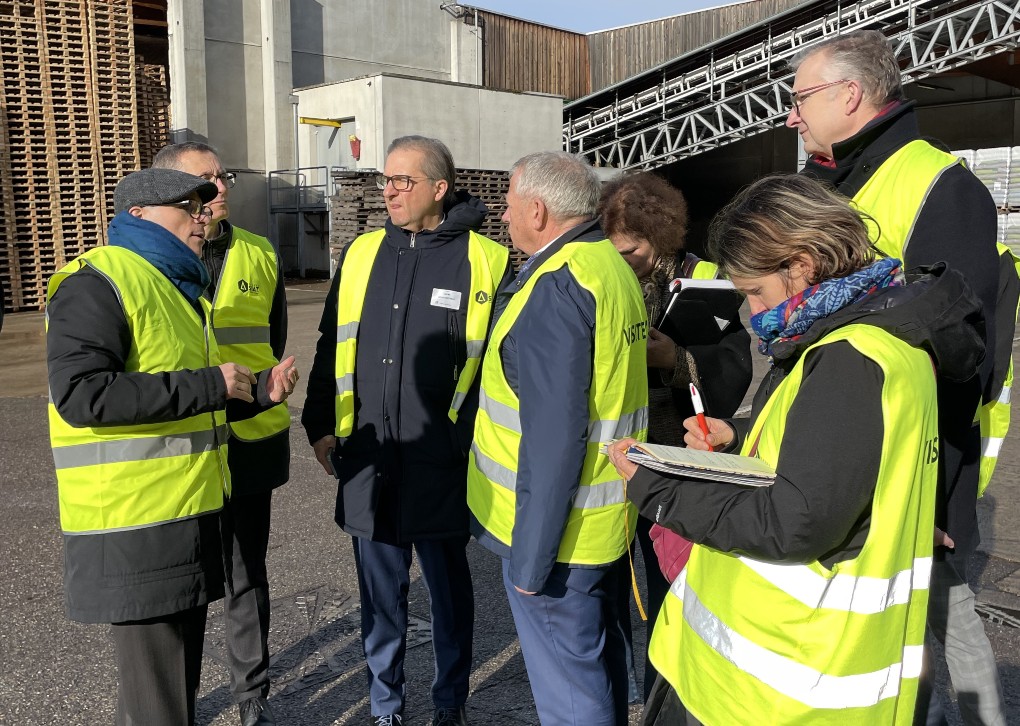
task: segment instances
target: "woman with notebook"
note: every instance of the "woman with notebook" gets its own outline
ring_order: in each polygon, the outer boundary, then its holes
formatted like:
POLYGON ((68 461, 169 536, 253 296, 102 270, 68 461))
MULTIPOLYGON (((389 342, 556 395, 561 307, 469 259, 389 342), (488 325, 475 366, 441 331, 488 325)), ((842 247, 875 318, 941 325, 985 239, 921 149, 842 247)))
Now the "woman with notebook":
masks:
POLYGON ((648 650, 660 676, 646 705, 645 723, 681 723, 694 724, 790 724, 911 723, 921 664, 931 556, 938 449, 934 368, 946 378, 967 379, 982 356, 979 307, 960 275, 939 265, 905 277, 898 260, 877 256, 860 215, 842 198, 811 179, 791 175, 765 178, 743 191, 713 220, 708 252, 749 301, 759 351, 773 364, 757 392, 748 421, 707 418, 707 437, 693 417, 685 421, 687 446, 758 457, 777 471, 773 485, 761 487, 670 477, 635 465, 626 457, 631 441, 612 445, 609 455, 628 482, 627 493, 640 512, 696 543, 686 567, 666 595, 648 650))
MULTIPOLYGON (((684 194, 657 175, 646 172, 623 177, 604 186, 599 207, 602 228, 633 270, 641 283, 651 329, 648 336, 649 442, 676 446, 683 445, 684 419, 695 414, 689 389, 692 383, 701 394, 707 413, 722 418, 733 414, 745 395, 752 377, 750 337, 738 317, 742 296, 731 288, 705 300, 681 301, 676 281, 717 282, 718 267, 684 250, 688 218, 684 194)), ((648 637, 669 584, 659 571, 649 531, 654 522, 642 516, 637 523, 637 537, 641 545, 648 583, 648 637)), ((629 635, 629 582, 620 595, 622 625, 629 635)), ((644 695, 646 699, 657 674, 645 658, 644 695)))

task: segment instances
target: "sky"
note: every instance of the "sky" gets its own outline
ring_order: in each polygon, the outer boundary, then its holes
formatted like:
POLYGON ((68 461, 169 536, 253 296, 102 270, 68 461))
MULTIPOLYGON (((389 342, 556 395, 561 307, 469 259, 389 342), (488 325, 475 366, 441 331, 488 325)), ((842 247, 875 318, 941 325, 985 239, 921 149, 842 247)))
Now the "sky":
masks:
POLYGON ((523 19, 534 21, 568 30, 587 33, 660 18, 701 9, 727 4, 734 0, 461 0, 464 4, 486 9, 523 19))

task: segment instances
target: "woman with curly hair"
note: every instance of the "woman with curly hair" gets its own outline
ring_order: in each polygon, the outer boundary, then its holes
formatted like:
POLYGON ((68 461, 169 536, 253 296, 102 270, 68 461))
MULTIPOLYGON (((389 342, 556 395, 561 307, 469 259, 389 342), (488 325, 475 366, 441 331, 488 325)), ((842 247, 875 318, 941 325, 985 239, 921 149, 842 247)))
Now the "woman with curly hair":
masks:
MULTIPOLYGON (((718 267, 684 250, 688 219, 686 200, 680 191, 655 174, 646 172, 625 176, 604 186, 599 209, 603 229, 641 282, 649 321, 653 326, 661 317, 671 297, 670 284, 676 278, 717 278, 718 267)), ((721 340, 716 344, 681 347, 654 327, 650 327, 647 347, 649 386, 649 441, 660 444, 683 445, 683 421, 694 414, 688 385, 692 383, 699 389, 707 413, 724 418, 734 414, 748 388, 752 375, 750 338, 736 313, 719 312, 716 317, 724 321, 721 340)), ((642 516, 637 523, 637 536, 642 548, 648 583, 648 636, 669 584, 659 569, 649 532, 654 522, 642 516)), ((621 593, 621 618, 625 633, 629 633, 629 591, 621 593)), ((644 680, 646 697, 656 674, 646 658, 644 680)))

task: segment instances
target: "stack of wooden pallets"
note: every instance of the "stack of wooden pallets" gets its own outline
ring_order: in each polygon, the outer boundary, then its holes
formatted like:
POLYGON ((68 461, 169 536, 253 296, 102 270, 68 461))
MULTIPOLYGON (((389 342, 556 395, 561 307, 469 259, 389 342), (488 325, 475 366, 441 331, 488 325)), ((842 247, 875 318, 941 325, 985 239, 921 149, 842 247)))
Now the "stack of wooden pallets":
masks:
POLYGON ((138 167, 131 1, 127 0, 5 0, 0 3, 0 186, 3 190, 0 216, 0 273, 7 289, 7 310, 39 310, 45 303, 46 283, 53 272, 84 251, 104 242, 105 229, 112 214, 113 190, 120 177, 138 167))
MULTIPOLYGON (((387 216, 382 192, 375 185, 375 172, 354 172, 337 170, 332 173, 334 193, 330 199, 330 247, 334 257, 348 244, 359 235, 384 226, 387 216)), ((481 199, 490 210, 481 228, 480 233, 509 247, 510 241, 506 226, 500 219, 506 208, 505 196, 509 185, 509 177, 506 171, 492 170, 458 169, 456 187, 481 199)), ((517 266, 523 261, 523 256, 511 248, 511 254, 517 266)))
POLYGON ((167 70, 164 65, 146 63, 141 57, 137 57, 136 73, 139 159, 142 168, 150 167, 156 153, 170 141, 170 102, 167 70))

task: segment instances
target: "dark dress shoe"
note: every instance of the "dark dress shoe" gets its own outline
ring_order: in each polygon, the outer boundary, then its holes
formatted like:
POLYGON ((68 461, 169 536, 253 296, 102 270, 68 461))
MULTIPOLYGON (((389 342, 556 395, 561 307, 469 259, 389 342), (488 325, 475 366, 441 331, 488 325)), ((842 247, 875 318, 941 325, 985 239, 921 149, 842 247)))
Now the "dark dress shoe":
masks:
POLYGON ((468 721, 466 715, 466 710, 463 705, 458 707, 439 707, 434 710, 432 722, 432 726, 468 726, 468 721))
POLYGON ((276 726, 276 722, 274 714, 265 697, 257 697, 246 700, 239 705, 239 713, 242 726, 276 726))

